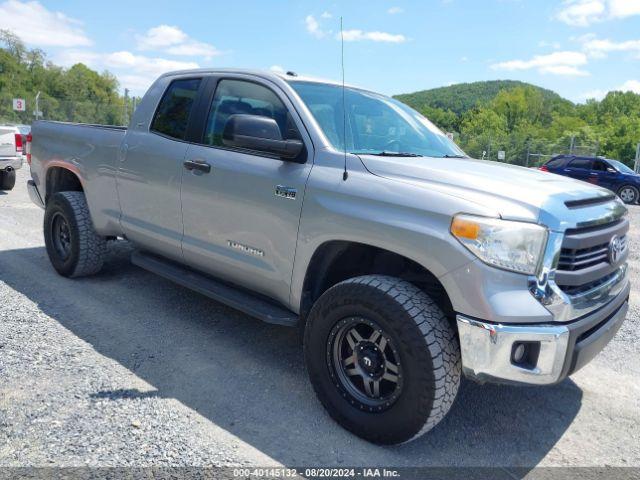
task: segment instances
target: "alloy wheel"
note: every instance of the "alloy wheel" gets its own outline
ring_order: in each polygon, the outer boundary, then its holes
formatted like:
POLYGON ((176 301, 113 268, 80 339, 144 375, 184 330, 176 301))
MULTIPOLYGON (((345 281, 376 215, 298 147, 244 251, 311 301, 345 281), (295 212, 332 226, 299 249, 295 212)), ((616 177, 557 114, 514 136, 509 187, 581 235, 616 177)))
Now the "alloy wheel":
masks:
POLYGON ((388 409, 398 398, 402 392, 403 378, 399 355, 391 339, 378 324, 368 319, 359 317, 350 317, 342 320, 335 325, 330 334, 327 343, 327 362, 334 383, 345 399, 358 408, 365 411, 378 412, 388 409))

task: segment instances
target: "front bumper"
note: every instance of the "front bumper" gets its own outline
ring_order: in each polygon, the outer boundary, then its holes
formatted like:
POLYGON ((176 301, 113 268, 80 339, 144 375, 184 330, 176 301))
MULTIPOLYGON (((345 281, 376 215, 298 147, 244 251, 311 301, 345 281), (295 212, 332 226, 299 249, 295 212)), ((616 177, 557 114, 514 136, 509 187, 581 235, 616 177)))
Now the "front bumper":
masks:
POLYGON ((465 375, 480 382, 540 384, 553 384, 559 382, 583 366, 599 353, 615 334, 627 315, 630 286, 628 282, 615 299, 600 309, 578 320, 563 324, 531 324, 507 325, 481 321, 461 315, 456 316, 460 340, 463 371, 465 375), (526 354, 522 361, 515 361, 515 349, 521 344, 526 347, 526 354))
POLYGON ((5 171, 7 168, 15 170, 22 168, 23 162, 22 155, 18 157, 0 157, 0 171, 5 171))

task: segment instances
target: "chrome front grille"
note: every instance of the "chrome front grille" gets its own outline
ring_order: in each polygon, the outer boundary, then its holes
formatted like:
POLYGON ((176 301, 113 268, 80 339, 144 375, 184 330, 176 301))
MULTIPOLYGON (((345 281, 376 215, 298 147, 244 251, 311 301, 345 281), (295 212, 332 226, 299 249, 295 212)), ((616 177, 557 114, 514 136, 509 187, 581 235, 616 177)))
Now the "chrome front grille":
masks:
POLYGON ((625 262, 628 254, 627 235, 629 224, 628 219, 622 219, 615 222, 599 226, 582 229, 567 230, 564 237, 556 271, 555 280, 559 288, 569 295, 576 295, 594 288, 603 283, 625 262), (612 255, 612 248, 611 243, 614 236, 618 238, 616 255, 612 255))

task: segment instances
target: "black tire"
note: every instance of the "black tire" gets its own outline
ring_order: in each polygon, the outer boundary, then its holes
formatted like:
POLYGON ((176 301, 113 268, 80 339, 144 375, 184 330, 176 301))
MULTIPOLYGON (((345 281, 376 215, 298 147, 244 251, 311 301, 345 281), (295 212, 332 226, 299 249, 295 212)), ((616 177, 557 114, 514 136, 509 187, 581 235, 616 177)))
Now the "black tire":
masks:
MULTIPOLYGON (((441 310, 428 295, 412 284, 394 277, 378 275, 369 275, 346 280, 327 290, 317 301, 308 317, 304 339, 304 353, 306 366, 315 392, 330 415, 343 427, 366 440, 381 444, 397 444, 412 440, 427 432, 442 420, 452 406, 458 390, 461 374, 460 349, 454 330, 441 310), (385 359, 397 356, 398 377, 402 379, 395 384, 399 391, 392 390, 387 404, 368 404, 343 378, 352 378, 355 385, 359 375, 367 382, 366 375, 349 373, 350 377, 340 373, 336 358, 330 352, 342 352, 337 329, 355 321, 356 329, 369 323, 386 338, 382 352, 385 359)), ((359 369, 372 364, 370 360, 364 363, 356 350, 373 338, 373 335, 352 347, 353 336, 349 344, 353 354, 341 364, 349 362, 359 369)), ((382 387, 378 386, 378 393, 382 396, 382 387)))
POLYGON ((639 202, 640 196, 639 192, 637 188, 631 185, 623 185, 618 191, 618 196, 622 199, 624 203, 629 204, 634 204, 639 202))
POLYGON ((11 190, 14 188, 16 180, 16 174, 15 169, 9 172, 5 171, 0 172, 0 190, 11 190))
POLYGON ((95 231, 83 192, 71 191, 55 193, 47 203, 44 218, 44 233, 46 249, 52 265, 59 274, 66 277, 79 277, 95 274, 101 270, 106 249, 106 243, 105 238, 98 235, 95 231))

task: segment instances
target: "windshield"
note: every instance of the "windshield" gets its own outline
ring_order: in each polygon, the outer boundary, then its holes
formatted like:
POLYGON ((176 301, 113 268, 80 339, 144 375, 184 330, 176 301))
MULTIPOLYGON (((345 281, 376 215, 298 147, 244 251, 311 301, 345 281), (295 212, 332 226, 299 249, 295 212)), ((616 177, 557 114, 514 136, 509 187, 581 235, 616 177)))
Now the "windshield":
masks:
POLYGON ((346 152, 358 154, 396 155, 413 155, 437 157, 466 157, 463 151, 441 131, 422 115, 396 100, 370 92, 346 87, 344 94, 344 104, 347 112, 345 125, 343 114, 343 91, 342 86, 302 81, 291 81, 291 85, 307 106, 334 148, 341 151, 345 150, 345 132, 346 134, 346 152))
POLYGON ((634 174, 635 172, 630 168, 626 165, 619 161, 610 159, 607 159, 610 164, 620 172, 622 173, 629 174, 634 174))

